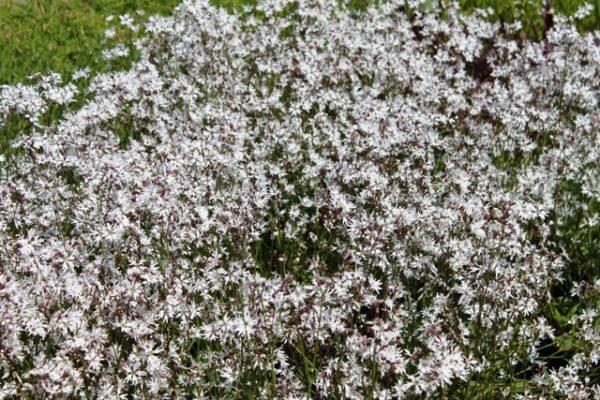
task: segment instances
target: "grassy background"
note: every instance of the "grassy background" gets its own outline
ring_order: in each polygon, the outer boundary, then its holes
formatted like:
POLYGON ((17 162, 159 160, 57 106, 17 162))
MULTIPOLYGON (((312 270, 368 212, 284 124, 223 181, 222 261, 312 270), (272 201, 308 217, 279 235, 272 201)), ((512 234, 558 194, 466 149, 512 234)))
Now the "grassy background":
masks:
MULTIPOLYGON (((170 13, 181 0, 0 0, 0 76, 0 84, 10 84, 24 80, 33 73, 55 71, 66 75, 87 65, 96 71, 103 68, 99 55, 103 47, 104 31, 112 25, 105 20, 107 16, 134 13, 138 10, 145 10, 145 16, 170 13)), ((218 0, 217 3, 227 6, 238 5, 241 0, 218 0)))
POLYGON ((32 73, 54 71, 61 73, 70 73, 84 66, 98 69, 104 31, 110 26, 105 17, 114 14, 130 13, 142 8, 149 13, 168 13, 178 0, 102 0, 98 1, 80 0, 0 0, 0 31, 4 33, 0 38, 0 84, 22 81, 32 73))

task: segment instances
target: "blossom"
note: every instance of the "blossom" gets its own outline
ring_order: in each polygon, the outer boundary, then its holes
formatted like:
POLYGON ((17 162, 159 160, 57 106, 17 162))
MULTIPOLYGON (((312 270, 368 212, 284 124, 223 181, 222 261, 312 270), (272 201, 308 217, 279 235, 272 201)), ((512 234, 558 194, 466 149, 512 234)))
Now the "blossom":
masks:
MULTIPOLYGON (((33 82, 0 88, 0 125, 21 117, 25 122, 3 164, 0 196, 0 396, 58 397, 289 398, 341 398, 443 397, 456 387, 469 390, 468 380, 483 382, 492 377, 510 385, 517 364, 534 376, 530 397, 554 390, 568 398, 591 398, 600 390, 585 379, 598 360, 597 314, 591 301, 600 281, 577 283, 572 292, 589 303, 569 317, 581 347, 561 370, 549 368, 540 350, 542 341, 561 338, 542 315, 568 260, 556 239, 562 219, 584 214, 577 226, 589 230, 599 222, 587 203, 597 200, 599 53, 595 34, 578 34, 569 21, 559 18, 543 44, 514 38, 511 25, 489 22, 479 13, 464 15, 452 3, 444 10, 428 9, 423 1, 391 0, 369 8, 359 17, 347 7, 323 0, 290 1, 266 0, 240 14, 230 14, 204 0, 186 0, 168 17, 151 17, 137 47, 141 57, 128 70, 93 73, 86 69, 74 74, 78 89, 56 74, 32 77, 33 82), (56 104, 66 105, 58 121, 41 117, 56 104), (576 194, 561 189, 568 184, 577 187, 576 194)), ((107 58, 125 56, 130 49, 123 42, 104 51, 107 58)), ((132 16, 121 16, 118 23, 136 30, 132 16)))

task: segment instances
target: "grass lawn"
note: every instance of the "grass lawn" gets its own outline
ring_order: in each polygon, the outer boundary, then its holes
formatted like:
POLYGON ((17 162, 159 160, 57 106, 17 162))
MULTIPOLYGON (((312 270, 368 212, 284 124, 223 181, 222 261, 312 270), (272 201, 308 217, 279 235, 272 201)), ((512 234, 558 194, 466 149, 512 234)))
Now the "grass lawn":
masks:
MULTIPOLYGON (((97 70, 103 68, 99 55, 103 47, 104 31, 112 24, 106 21, 107 16, 125 14, 143 10, 145 15, 160 14, 169 14, 181 0, 25 0, 0 0, 0 80, 0 84, 9 84, 22 81, 33 73, 55 71, 61 73, 70 73, 86 65, 97 70)), ((217 2, 225 6, 238 6, 241 0, 218 0, 217 2)))

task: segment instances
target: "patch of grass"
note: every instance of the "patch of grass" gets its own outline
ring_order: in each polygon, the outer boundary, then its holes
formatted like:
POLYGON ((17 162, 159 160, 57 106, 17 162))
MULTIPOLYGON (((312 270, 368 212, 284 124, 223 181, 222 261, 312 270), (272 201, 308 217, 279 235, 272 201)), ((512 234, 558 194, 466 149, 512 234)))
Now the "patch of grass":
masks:
POLYGON ((100 0, 96 1, 82 0, 2 0, 0 4, 0 31, 4 32, 0 37, 0 84, 9 84, 22 81, 34 73, 54 71, 63 74, 68 74, 85 66, 98 70, 101 62, 99 55, 103 47, 104 31, 112 25, 105 19, 110 15, 119 15, 143 10, 149 15, 158 13, 165 14, 171 11, 179 0, 100 0))
MULTIPOLYGON (((87 65, 94 70, 102 70, 102 63, 100 53, 103 48, 104 32, 112 25, 105 19, 111 15, 117 16, 128 13, 132 14, 142 9, 145 16, 170 13, 181 0, 0 0, 0 77, 0 84, 11 84, 22 81, 34 73, 46 73, 52 71, 64 74, 69 74, 87 65)), ((244 0, 216 0, 215 3, 231 9, 240 7, 244 0)))

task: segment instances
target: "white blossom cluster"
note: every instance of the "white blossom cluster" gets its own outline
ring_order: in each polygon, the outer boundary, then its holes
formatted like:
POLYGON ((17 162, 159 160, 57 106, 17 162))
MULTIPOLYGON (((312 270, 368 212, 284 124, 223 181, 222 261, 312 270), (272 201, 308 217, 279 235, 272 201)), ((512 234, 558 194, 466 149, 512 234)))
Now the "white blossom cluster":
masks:
MULTIPOLYGON (((585 202, 568 202, 558 189, 570 181, 590 203, 600 201, 600 34, 579 34, 570 21, 559 15, 541 43, 519 40, 512 25, 488 22, 482 14, 464 15, 454 5, 432 10, 426 0, 389 0, 360 14, 331 0, 264 0, 243 14, 231 14, 202 0, 185 0, 171 17, 153 17, 146 26, 148 37, 137 44, 140 58, 128 71, 77 75, 85 85, 64 84, 54 75, 0 90, 0 126, 20 117, 28 123, 1 168, 0 195, 0 398, 226 398, 337 399, 472 398, 490 379, 504 383, 494 397, 599 399, 600 389, 593 373, 600 360, 598 310, 582 308, 573 318, 582 344, 566 365, 554 367, 544 360, 541 348, 557 333, 541 313, 562 273, 566 256, 552 240, 555 230, 550 215, 564 216, 586 207, 585 202), (59 108, 59 120, 45 117, 59 108)), ((600 281, 581 284, 587 294, 600 292, 600 281)), ((125 47, 117 47, 108 58, 129 53, 125 47)))

